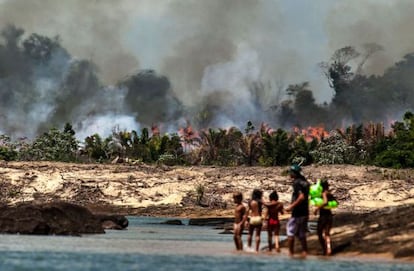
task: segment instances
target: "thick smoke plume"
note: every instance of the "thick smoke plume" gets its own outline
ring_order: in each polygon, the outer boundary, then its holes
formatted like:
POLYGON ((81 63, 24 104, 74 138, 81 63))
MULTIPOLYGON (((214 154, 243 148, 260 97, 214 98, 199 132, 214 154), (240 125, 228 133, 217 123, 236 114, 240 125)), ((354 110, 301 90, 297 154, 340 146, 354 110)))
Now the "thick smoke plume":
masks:
POLYGON ((329 127, 347 123, 393 119, 404 110, 412 110, 414 103, 411 99, 414 85, 411 81, 413 66, 412 57, 406 55, 414 51, 414 38, 411 34, 412 16, 414 5, 413 1, 355 0, 338 2, 327 0, 308 1, 212 0, 207 1, 189 0, 156 1, 110 0, 91 1, 75 0, 65 1, 43 0, 0 0, 0 132, 16 137, 25 136, 31 138, 52 127, 62 127, 66 121, 72 123, 80 139, 93 133, 108 134, 115 127, 121 129, 138 130, 145 126, 160 125, 164 132, 174 132, 188 121, 199 128, 236 126, 243 129, 249 119, 257 125, 264 121, 273 126, 314 125, 322 123, 329 127), (353 45, 360 55, 343 65, 350 67, 350 74, 340 78, 331 88, 318 63, 324 62, 328 72, 335 50, 353 45), (382 49, 364 59, 364 44, 378 44, 382 49))

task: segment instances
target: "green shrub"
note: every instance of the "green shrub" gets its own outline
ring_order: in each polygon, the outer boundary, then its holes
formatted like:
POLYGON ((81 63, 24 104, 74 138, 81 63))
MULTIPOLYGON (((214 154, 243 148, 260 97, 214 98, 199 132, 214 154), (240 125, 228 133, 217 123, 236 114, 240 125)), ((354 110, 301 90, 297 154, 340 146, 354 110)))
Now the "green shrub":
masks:
POLYGON ((12 143, 10 137, 9 137, 5 135, 0 135, 0 160, 10 161, 18 159, 17 158, 17 156, 18 154, 16 150, 16 146, 12 143))
POLYGON ((377 143, 375 147, 376 154, 374 160, 374 164, 379 166, 395 168, 403 168, 414 167, 414 115, 410 112, 406 112, 403 119, 403 122, 397 122, 392 125, 393 133, 389 136, 377 143))
POLYGON ((310 153, 316 163, 321 164, 352 164, 355 160, 357 155, 357 151, 355 147, 348 145, 346 141, 340 134, 335 131, 333 131, 329 137, 321 141, 315 150, 310 151, 310 153))
POLYGON ((157 162, 158 164, 162 164, 170 166, 176 165, 181 163, 179 161, 174 155, 170 154, 164 154, 160 155, 157 162))
POLYGON ((75 133, 72 129, 70 124, 66 124, 63 132, 62 132, 55 128, 53 128, 47 132, 40 136, 35 139, 33 143, 28 145, 26 149, 22 149, 21 152, 25 152, 20 155, 28 160, 54 161, 71 162, 76 161, 77 158, 78 142, 75 137, 75 133))

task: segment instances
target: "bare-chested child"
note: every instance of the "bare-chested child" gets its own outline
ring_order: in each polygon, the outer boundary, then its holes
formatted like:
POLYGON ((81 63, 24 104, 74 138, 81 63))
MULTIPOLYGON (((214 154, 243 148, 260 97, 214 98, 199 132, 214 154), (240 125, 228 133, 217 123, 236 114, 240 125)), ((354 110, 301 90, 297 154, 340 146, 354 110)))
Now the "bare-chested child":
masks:
POLYGON ((233 229, 234 233, 234 239, 235 245, 237 250, 243 250, 242 235, 244 228, 244 227, 246 216, 245 217, 246 212, 246 208, 242 203, 243 197, 241 192, 235 192, 233 195, 233 199, 235 204, 236 204, 234 215, 234 225, 233 229))
POLYGON ((273 191, 269 196, 269 202, 265 202, 264 204, 267 208, 267 212, 268 216, 267 220, 268 242, 269 251, 272 251, 273 247, 277 250, 275 251, 280 252, 279 240, 280 222, 279 217, 279 213, 283 215, 283 203, 279 202, 278 199, 278 195, 276 191, 273 191), (274 237, 274 247, 273 245, 273 235, 274 237))
POLYGON ((259 251, 260 243, 260 237, 262 226, 262 203, 263 205, 262 198, 263 193, 262 191, 258 189, 254 189, 252 195, 252 197, 249 203, 249 209, 247 213, 249 217, 249 226, 247 240, 249 249, 250 247, 251 249, 253 235, 255 232, 255 238, 256 244, 255 249, 257 253, 259 251))

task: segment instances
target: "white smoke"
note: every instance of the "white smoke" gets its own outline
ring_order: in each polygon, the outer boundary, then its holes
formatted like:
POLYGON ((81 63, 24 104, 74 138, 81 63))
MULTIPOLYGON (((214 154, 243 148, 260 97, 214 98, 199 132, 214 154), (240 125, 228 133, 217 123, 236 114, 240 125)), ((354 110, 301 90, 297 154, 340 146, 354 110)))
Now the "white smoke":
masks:
POLYGON ((231 61, 214 64, 206 67, 201 82, 201 91, 202 97, 210 95, 226 96, 223 106, 228 109, 232 108, 228 111, 224 110, 223 114, 217 115, 215 124, 220 127, 234 126, 239 127, 246 123, 251 117, 257 114, 257 109, 253 103, 252 95, 250 89, 251 85, 255 82, 259 81, 261 73, 261 64, 257 52, 244 43, 237 45, 237 51, 234 57, 231 61))
POLYGON ((132 130, 139 131, 140 127, 133 117, 126 115, 106 114, 108 115, 104 115, 94 116, 85 120, 81 121, 79 124, 82 129, 76 131, 76 135, 77 139, 82 141, 88 136, 92 135, 97 134, 103 138, 110 136, 115 131, 130 131, 132 130))
POLYGON ((239 44, 237 47, 237 51, 233 60, 227 62, 214 64, 206 67, 204 73, 201 83, 201 91, 203 95, 218 91, 226 91, 232 93, 233 97, 246 103, 251 103, 250 94, 247 84, 260 80, 260 65, 258 55, 256 51, 248 47, 247 44, 239 44))
POLYGON ((74 125, 78 140, 83 140, 88 136, 95 134, 99 134, 103 139, 111 135, 113 131, 121 131, 125 130, 129 131, 133 130, 137 131, 140 129, 140 125, 135 119, 134 114, 130 113, 124 105, 124 101, 127 89, 113 86, 109 86, 101 89, 93 100, 84 105, 77 119, 74 120, 74 125))

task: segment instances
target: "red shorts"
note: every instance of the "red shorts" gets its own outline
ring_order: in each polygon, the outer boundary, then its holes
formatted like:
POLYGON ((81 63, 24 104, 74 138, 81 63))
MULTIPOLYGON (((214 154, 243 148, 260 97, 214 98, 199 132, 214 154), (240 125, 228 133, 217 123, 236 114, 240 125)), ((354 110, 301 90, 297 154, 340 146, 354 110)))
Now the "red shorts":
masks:
POLYGON ((278 219, 270 218, 268 220, 268 226, 275 226, 279 225, 279 221, 278 219))

